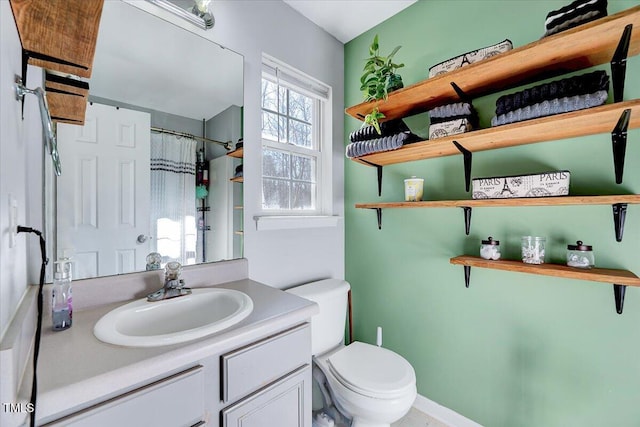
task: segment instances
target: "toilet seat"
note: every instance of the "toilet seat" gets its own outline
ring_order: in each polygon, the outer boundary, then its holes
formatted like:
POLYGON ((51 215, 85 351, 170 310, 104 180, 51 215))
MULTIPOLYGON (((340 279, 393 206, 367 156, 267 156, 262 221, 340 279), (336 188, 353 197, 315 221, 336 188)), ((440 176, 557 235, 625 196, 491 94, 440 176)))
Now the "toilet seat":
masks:
POLYGON ((354 342, 334 353, 327 359, 329 370, 336 380, 340 382, 343 386, 361 395, 379 399, 392 399, 404 396, 415 390, 415 373, 411 365, 403 358, 397 354, 387 349, 359 342, 354 342))

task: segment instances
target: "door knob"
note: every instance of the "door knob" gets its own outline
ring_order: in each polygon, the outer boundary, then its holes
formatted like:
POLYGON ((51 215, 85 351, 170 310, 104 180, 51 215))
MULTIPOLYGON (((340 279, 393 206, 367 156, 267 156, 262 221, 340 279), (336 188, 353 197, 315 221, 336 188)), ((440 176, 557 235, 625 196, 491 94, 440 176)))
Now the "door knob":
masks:
POLYGON ((146 242, 153 237, 150 236, 147 236, 143 234, 140 234, 137 238, 137 243, 142 244, 146 242))

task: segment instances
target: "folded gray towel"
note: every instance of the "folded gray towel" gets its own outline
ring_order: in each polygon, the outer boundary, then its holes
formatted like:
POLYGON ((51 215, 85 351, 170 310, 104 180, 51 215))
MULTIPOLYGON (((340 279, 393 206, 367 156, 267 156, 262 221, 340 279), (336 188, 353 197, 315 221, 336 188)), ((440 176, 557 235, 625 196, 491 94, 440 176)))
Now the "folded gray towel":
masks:
POLYGON ((552 115, 594 107, 604 104, 608 96, 608 91, 598 91, 594 93, 561 98, 543 102, 508 112, 508 113, 493 117, 491 122, 492 126, 497 126, 552 115))
POLYGON ((539 85, 520 91, 499 97, 496 102, 496 115, 499 116, 518 109, 543 102, 543 101, 594 93, 601 90, 608 91, 609 87, 609 77, 605 71, 601 70, 570 77, 539 85))
POLYGON ((586 12, 582 15, 577 16, 571 19, 565 21, 560 24, 545 31, 543 37, 545 37, 567 30, 603 17, 607 16, 606 11, 604 12, 597 10, 586 12))
POLYGON ((559 9, 548 13, 545 22, 545 31, 544 37, 554 34, 603 17, 607 15, 607 0, 575 0, 570 4, 559 9))
POLYGON ((472 114, 473 108, 470 103, 462 102, 458 102, 460 103, 455 103, 437 107, 429 111, 430 118, 443 118, 457 116, 464 116, 472 114))

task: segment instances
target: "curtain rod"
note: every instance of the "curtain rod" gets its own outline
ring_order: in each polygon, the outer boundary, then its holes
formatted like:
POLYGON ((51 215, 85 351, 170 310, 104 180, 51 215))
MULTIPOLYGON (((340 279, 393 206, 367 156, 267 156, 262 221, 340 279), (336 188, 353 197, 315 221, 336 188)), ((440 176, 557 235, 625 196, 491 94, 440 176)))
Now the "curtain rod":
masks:
POLYGON ((172 130, 155 127, 151 127, 152 132, 164 133, 179 136, 185 137, 205 142, 215 143, 218 144, 223 145, 225 149, 230 150, 231 141, 226 142, 222 142, 214 140, 207 138, 201 137, 186 133, 172 130))

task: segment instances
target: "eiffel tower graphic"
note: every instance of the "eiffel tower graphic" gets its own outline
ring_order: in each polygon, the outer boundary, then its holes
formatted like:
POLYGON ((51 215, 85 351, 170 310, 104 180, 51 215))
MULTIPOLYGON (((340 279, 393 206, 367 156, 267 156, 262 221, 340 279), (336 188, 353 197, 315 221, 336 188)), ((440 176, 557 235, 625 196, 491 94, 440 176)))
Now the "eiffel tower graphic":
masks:
POLYGON ((504 181, 504 185, 500 195, 506 197, 515 195, 514 194, 514 193, 509 187, 507 182, 507 178, 505 178, 504 181))

